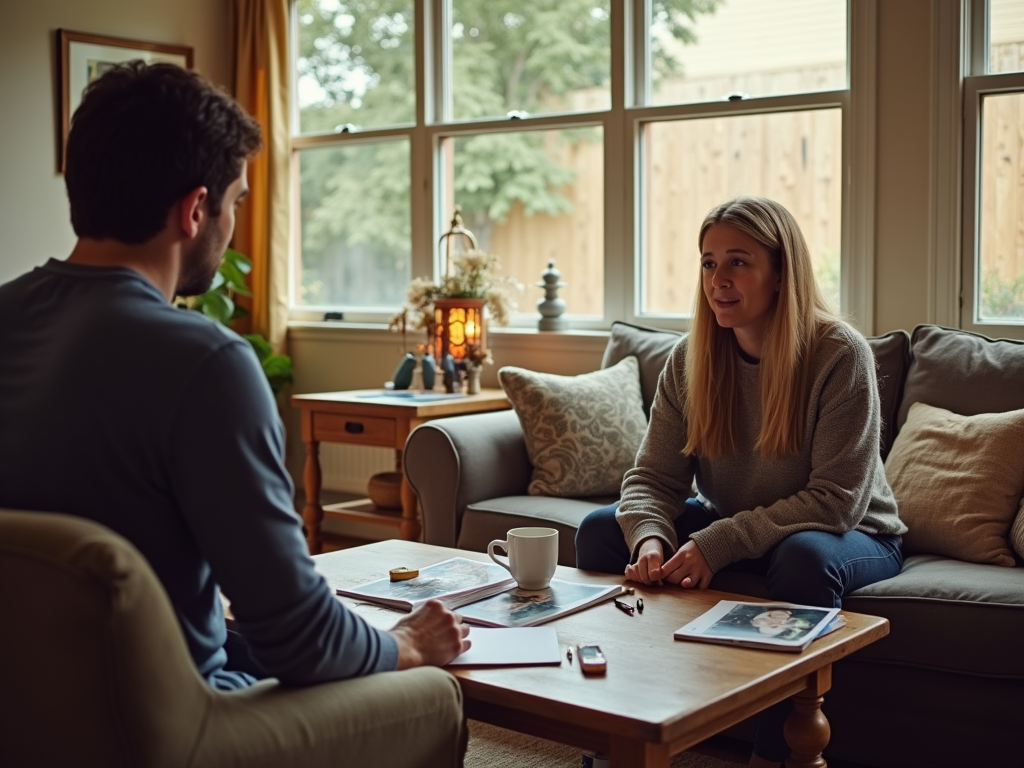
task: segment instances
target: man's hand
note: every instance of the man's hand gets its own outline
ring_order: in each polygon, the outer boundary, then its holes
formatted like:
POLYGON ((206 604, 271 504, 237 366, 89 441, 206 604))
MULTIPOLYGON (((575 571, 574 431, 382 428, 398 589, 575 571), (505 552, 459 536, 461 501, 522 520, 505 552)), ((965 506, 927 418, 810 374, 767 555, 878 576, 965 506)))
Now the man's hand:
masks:
POLYGON ((468 649, 471 644, 466 638, 470 628, 461 622, 461 618, 449 610, 439 600, 429 600, 395 625, 391 632, 398 642, 399 653, 398 670, 422 666, 443 666, 468 649))
POLYGON ((642 541, 638 553, 638 557, 636 562, 627 566, 624 573, 627 579, 649 585, 662 585, 664 554, 662 540, 656 537, 651 537, 642 541))
POLYGON ((685 588, 707 588, 712 578, 713 574, 697 544, 692 540, 688 540, 660 569, 661 578, 673 584, 677 584, 685 588))

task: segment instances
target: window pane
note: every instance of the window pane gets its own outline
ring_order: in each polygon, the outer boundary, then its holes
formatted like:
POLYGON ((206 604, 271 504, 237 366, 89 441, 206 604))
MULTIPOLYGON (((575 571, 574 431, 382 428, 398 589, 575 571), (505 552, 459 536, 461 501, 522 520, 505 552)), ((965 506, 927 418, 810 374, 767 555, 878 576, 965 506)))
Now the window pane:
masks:
POLYGON ((610 0, 452 0, 452 53, 453 115, 457 119, 506 117, 510 112, 520 111, 533 115, 610 109, 610 0))
POLYGON ((755 195, 773 198, 791 210, 808 242, 820 288, 834 308, 839 308, 842 185, 841 180, 842 121, 840 108, 760 115, 650 123, 644 127, 644 250, 641 313, 691 315, 699 279, 698 233, 701 222, 712 207, 738 195, 755 195))
POLYGON ((999 73, 1024 71, 1024 3, 1019 0, 990 0, 989 13, 989 73, 999 73))
POLYGON ((415 123, 414 0, 362 0, 356 3, 339 0, 298 0, 296 16, 298 20, 296 70, 297 96, 300 134, 339 131, 347 125, 363 128, 415 123))
POLYGON ((759 97, 847 88, 846 2, 839 0, 708 0, 698 3, 681 3, 677 0, 654 0, 652 11, 651 48, 652 103, 656 105, 720 101, 735 93, 759 97), (681 7, 698 9, 691 18, 681 7))
POLYGON ((567 302, 567 315, 603 315, 603 199, 604 191, 602 129, 594 128, 483 134, 445 140, 444 149, 446 168, 454 170, 444 211, 451 211, 455 203, 462 206, 464 225, 476 235, 479 248, 500 258, 503 274, 516 278, 527 286, 519 300, 519 313, 537 315, 534 308, 544 293, 536 286, 549 261, 554 261, 567 285, 558 295, 567 302))
POLYGON ((980 291, 979 320, 1024 321, 1024 130, 1024 93, 985 96, 982 103, 982 137, 981 141, 979 239, 980 251, 978 283, 980 291))
POLYGON ((294 267, 292 297, 293 305, 299 307, 397 308, 403 303, 411 274, 409 141, 402 140, 303 150, 299 154, 300 184, 300 248, 294 267))

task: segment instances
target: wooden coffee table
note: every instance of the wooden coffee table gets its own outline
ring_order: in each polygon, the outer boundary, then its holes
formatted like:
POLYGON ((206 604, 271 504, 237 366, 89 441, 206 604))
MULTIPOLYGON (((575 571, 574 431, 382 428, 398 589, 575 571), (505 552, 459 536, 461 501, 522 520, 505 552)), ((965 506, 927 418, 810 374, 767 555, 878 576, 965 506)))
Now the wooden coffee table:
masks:
MULTIPOLYGON (((646 610, 631 617, 606 603, 553 621, 562 647, 597 642, 609 660, 606 676, 583 677, 577 661, 563 660, 561 666, 460 669, 452 671, 462 687, 466 715, 473 719, 609 755, 613 768, 668 768, 670 758, 779 701, 792 696, 795 706, 784 732, 792 750, 787 767, 825 767, 821 754, 830 739, 830 728, 821 708, 824 694, 830 689, 832 663, 888 634, 887 619, 845 612, 847 625, 797 654, 673 640, 673 632, 723 599, 753 599, 718 591, 634 586, 646 610)), ((332 587, 350 586, 383 577, 396 566, 422 567, 456 555, 486 561, 487 555, 406 541, 391 540, 317 556, 315 562, 332 587)), ((389 627, 400 617, 393 612, 345 598, 344 602, 377 626, 389 627)), ((556 578, 589 583, 623 583, 621 578, 559 566, 556 578)))

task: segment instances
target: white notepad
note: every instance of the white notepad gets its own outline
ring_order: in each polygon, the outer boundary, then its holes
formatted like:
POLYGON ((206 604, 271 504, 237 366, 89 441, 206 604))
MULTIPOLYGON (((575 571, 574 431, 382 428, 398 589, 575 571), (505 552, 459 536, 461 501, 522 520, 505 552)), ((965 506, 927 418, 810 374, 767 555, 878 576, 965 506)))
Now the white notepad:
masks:
POLYGON ((545 665, 561 663, 561 655, 555 627, 497 628, 471 627, 468 638, 472 643, 472 647, 452 661, 449 666, 545 665))

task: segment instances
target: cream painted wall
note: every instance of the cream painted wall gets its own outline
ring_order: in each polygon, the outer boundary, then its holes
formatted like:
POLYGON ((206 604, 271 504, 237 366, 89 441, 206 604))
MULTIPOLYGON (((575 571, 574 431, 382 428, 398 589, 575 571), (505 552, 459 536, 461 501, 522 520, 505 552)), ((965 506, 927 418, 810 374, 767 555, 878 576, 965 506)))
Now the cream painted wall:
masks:
POLYGON ((877 166, 875 280, 875 333, 882 333, 901 328, 910 331, 918 324, 928 322, 928 252, 930 221, 931 100, 932 96, 931 65, 931 0, 901 0, 878 3, 877 166))
POLYGON ((0 5, 0 213, 0 282, 5 282, 53 257, 64 258, 74 245, 62 175, 57 172, 57 111, 56 32, 58 28, 133 39, 193 46, 195 68, 217 83, 230 87, 231 67, 228 43, 227 0, 4 0, 0 5))

